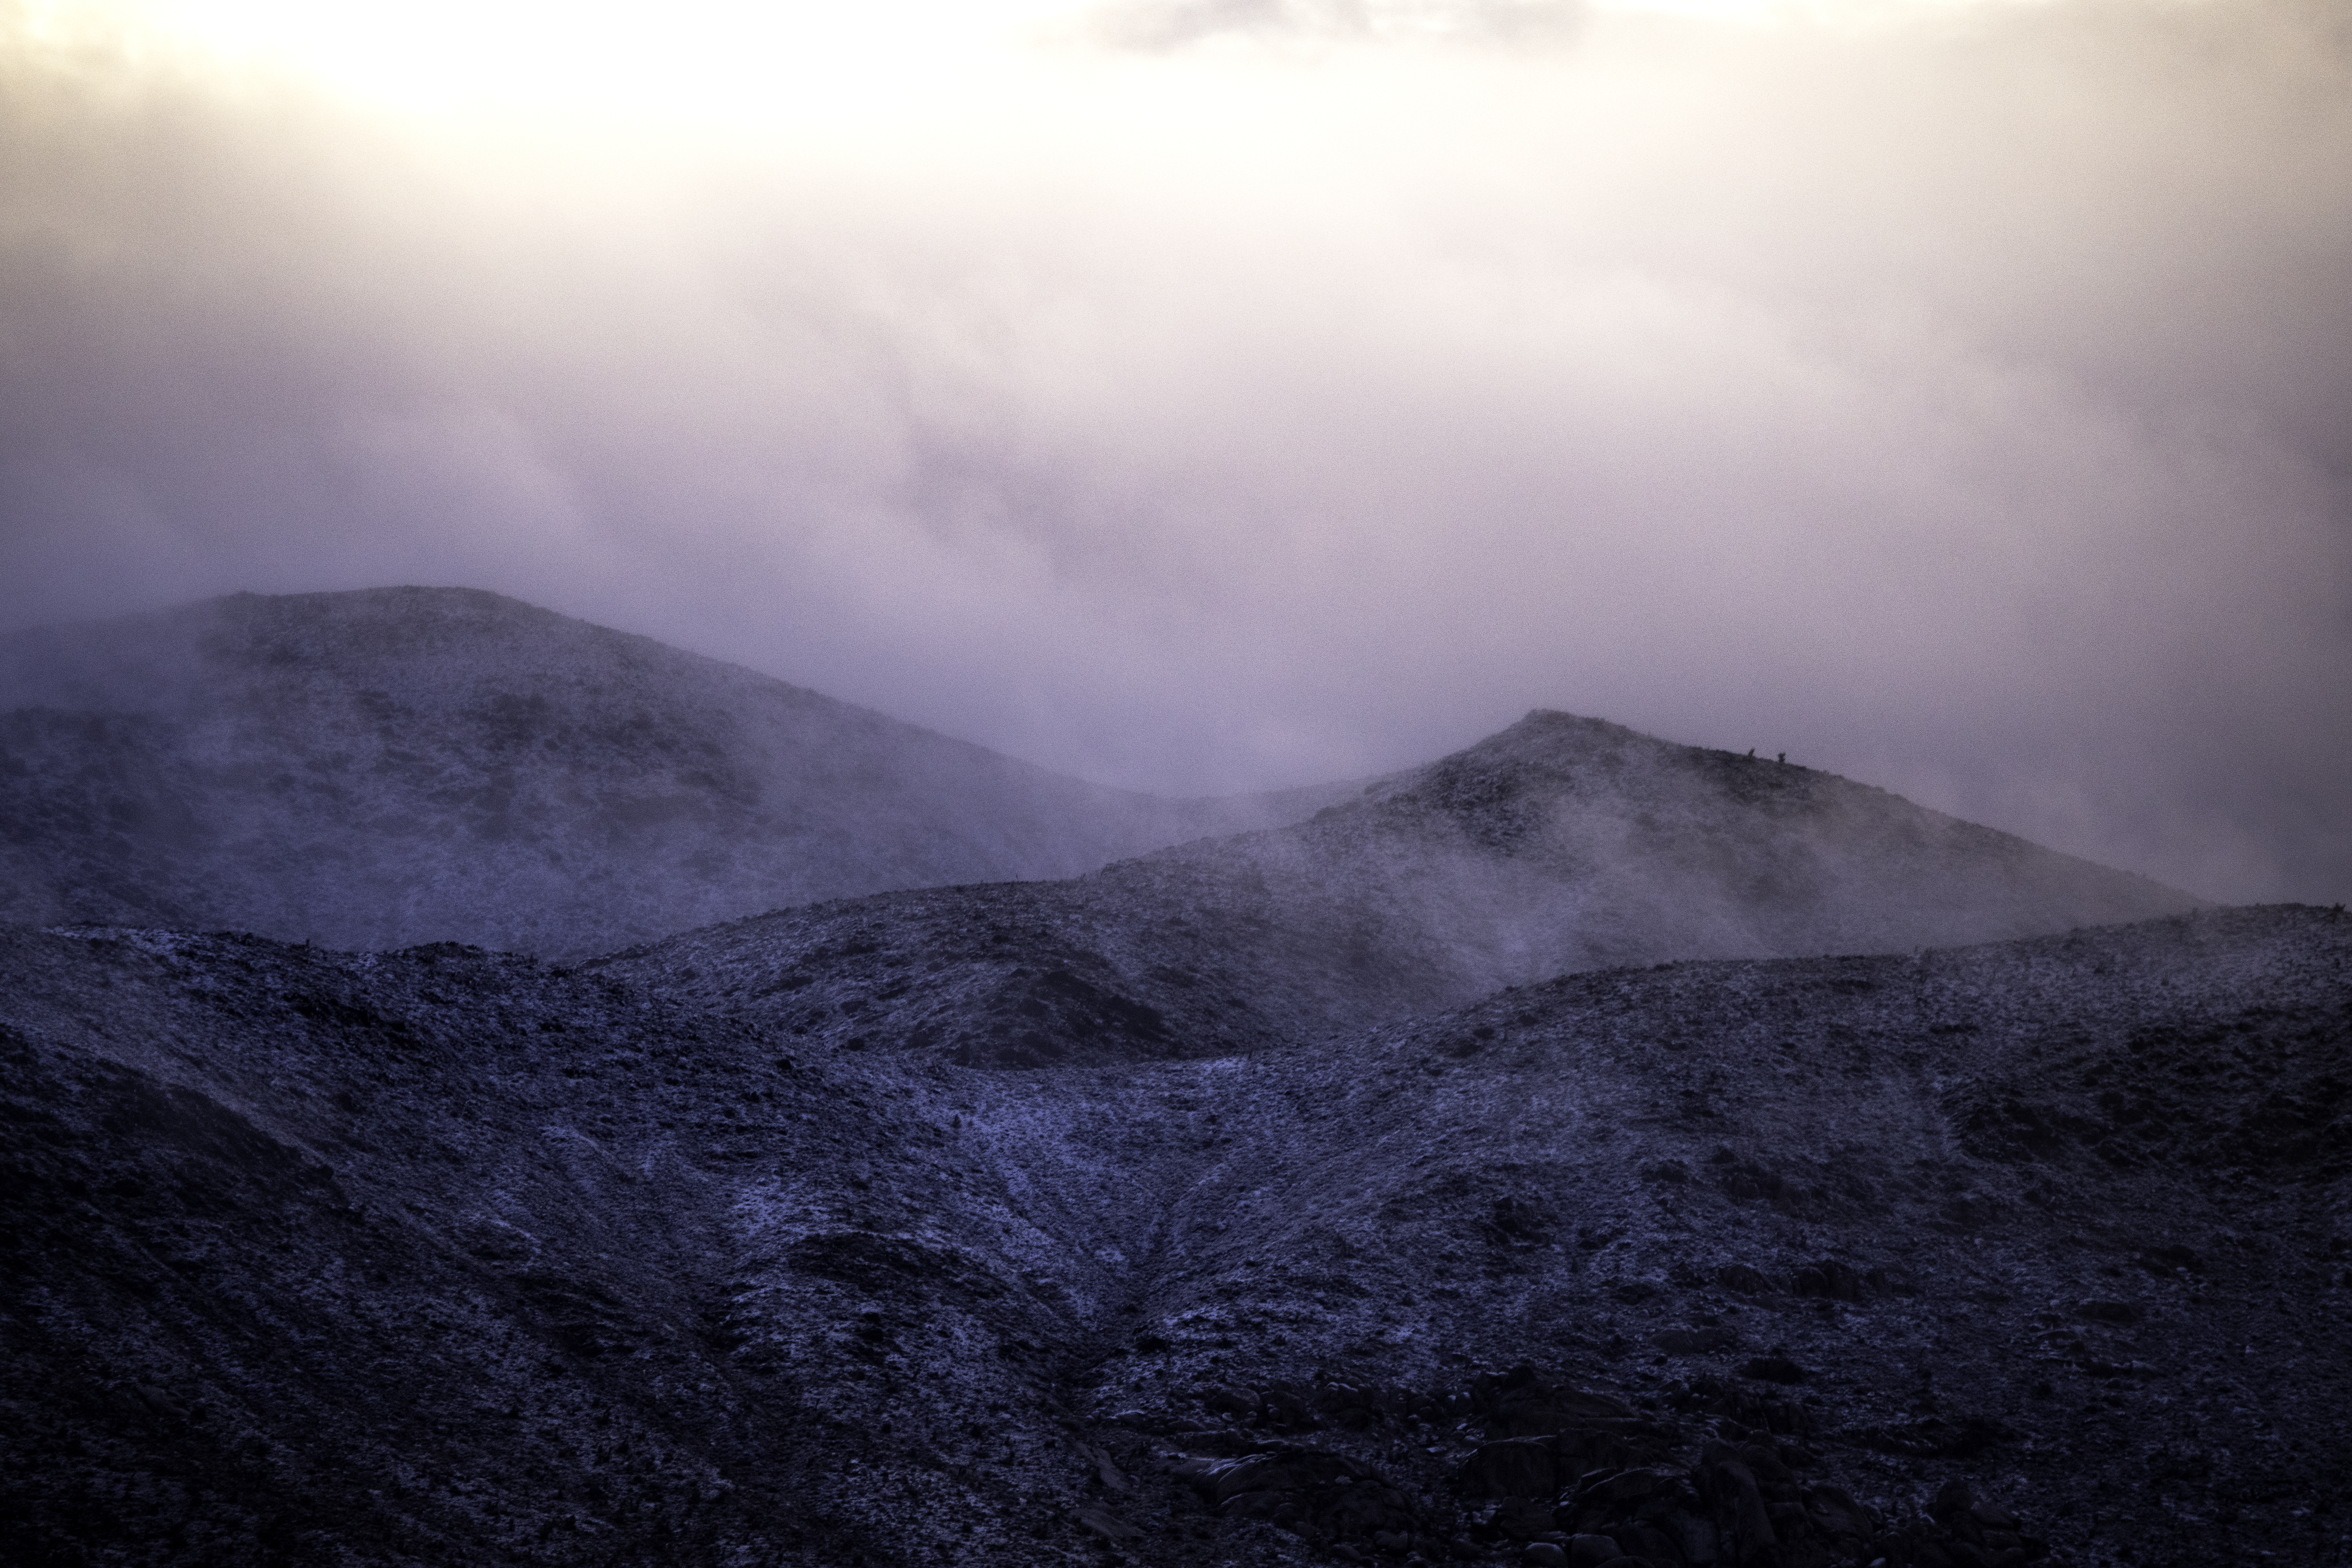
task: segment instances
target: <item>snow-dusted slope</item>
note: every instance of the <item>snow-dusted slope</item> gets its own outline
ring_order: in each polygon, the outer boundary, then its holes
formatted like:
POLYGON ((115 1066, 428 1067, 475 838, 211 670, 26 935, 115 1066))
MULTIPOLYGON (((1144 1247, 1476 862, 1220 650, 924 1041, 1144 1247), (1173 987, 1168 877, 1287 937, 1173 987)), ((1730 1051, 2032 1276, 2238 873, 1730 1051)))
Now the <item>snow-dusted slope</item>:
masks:
POLYGON ((784 905, 933 884, 1069 876, 1152 847, 1303 817, 1335 793, 1307 791, 1228 801, 1172 801, 1092 786, 746 670, 478 591, 397 588, 279 597, 241 595, 113 623, 47 628, 0 640, 0 919, 227 927, 357 949, 445 939, 550 954, 579 954, 784 905))
POLYGON ((1173 847, 1065 883, 926 891, 825 904, 688 934, 614 961, 615 969, 707 1005, 797 1031, 877 1048, 940 1047, 963 1061, 1021 1065, 1229 1054, 1266 1039, 1353 1028, 1567 973, 1672 960, 1880 952, 2013 938, 2185 912, 2197 901, 2171 889, 1925 809, 1885 792, 1812 770, 1666 742, 1600 721, 1539 711, 1487 741, 1286 827, 1173 847))
POLYGON ((2315 909, 2243 910, 1969 950, 1586 973, 1360 1035, 1234 1058, 1006 1072, 793 1041, 666 1003, 603 973, 445 947, 353 956, 232 936, 0 934, 0 1562, 438 1567, 1286 1568, 1632 1560, 1649 1568, 2021 1567, 2047 1539, 2050 1568, 2337 1564, 2352 1382, 2352 921, 2315 909))
POLYGON ((1890 793, 1815 770, 1661 741, 1602 721, 1540 710, 1485 742, 1294 826, 1224 841, 1179 846, 1104 871, 1097 880, 1138 897, 1223 906, 1233 917, 1281 928, 1301 950, 1348 954, 1342 985, 1384 991, 1418 1008, 1573 971, 1689 958, 1804 956, 1980 942, 2186 912, 2199 901, 2172 889, 1921 807, 1890 793))

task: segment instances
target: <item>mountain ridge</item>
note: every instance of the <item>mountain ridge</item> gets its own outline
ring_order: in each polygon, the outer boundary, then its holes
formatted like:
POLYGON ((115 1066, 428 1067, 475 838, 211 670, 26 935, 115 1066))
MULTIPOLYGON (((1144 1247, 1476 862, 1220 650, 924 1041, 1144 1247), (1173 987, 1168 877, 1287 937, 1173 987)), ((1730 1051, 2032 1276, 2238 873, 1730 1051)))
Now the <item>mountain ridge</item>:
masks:
MULTIPOLYGON (((140 926, 0 927, 0 1555, 43 1564, 877 1568, 2192 1568, 2273 1554, 2326 1563, 2351 1381, 2323 1348, 2352 1332, 2352 931, 2340 909, 2221 909, 1835 776, 1542 710, 1469 748, 1244 832, 1190 838, 1066 877, 867 890, 549 960, 443 940, 370 952, 140 926)), ((58 854, 105 832, 260 858, 248 895, 352 823, 376 844, 456 843, 446 898, 510 897, 514 848, 605 856, 602 896, 625 900, 633 856, 761 820, 760 749, 680 705, 675 651, 534 620, 516 634, 550 664, 483 670, 478 617, 526 608, 444 595, 448 668, 360 647, 352 667, 410 680, 367 685, 264 624, 174 674, 215 693, 159 710, 18 708, 4 717, 86 771, 8 752, 0 805, 84 790, 81 817, 8 816, 12 853, 58 854)), ((869 873, 956 790, 876 798, 865 764, 946 758, 925 782, 1034 780, 803 693, 816 736, 880 738, 810 763, 869 873)), ((78 860, 138 911, 163 851, 78 860)), ((159 661, 138 647, 77 691, 96 700, 159 661)), ((1010 787, 1000 847, 1058 801, 1010 787)))
POLYGON ((0 857, 8 874, 0 916, 32 921, 236 927, 358 949, 441 940, 575 956, 744 913, 879 889, 1069 875, 1155 845, 1303 816, 1346 786, 1183 802, 1085 784, 751 671, 475 590, 402 588, 332 595, 234 596, 113 623, 41 628, 0 642, 0 857))
POLYGON ((1605 721, 1540 710, 1495 736, 1286 826, 1171 847, 1065 881, 889 893, 756 916, 602 957, 591 963, 732 1017, 862 1048, 942 1049, 961 1062, 1024 1065, 1219 1054, 1276 1040, 1355 1030, 1565 973, 1681 960, 1895 951, 2000 940, 2194 910, 2196 899, 1817 771, 1675 745, 1605 721))

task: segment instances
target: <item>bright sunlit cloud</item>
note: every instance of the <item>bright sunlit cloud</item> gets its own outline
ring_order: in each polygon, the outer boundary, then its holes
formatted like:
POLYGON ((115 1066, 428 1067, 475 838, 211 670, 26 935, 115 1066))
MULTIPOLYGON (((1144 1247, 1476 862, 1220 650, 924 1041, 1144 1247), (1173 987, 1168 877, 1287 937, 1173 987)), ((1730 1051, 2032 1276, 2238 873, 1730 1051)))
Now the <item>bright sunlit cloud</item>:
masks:
POLYGON ((585 110, 633 119, 737 120, 790 113, 804 100, 904 99, 1018 45, 1024 32, 1059 11, 1049 0, 871 0, 855 6, 801 0, 746 5, 739 0, 678 0, 659 5, 598 0, 435 0, 325 4, 294 0, 127 0, 115 5, 51 7, 48 32, 106 30, 142 53, 173 49, 215 69, 282 72, 360 101, 401 110, 585 110))
POLYGON ((349 100, 394 110, 587 113, 635 121, 737 123, 802 119, 824 109, 922 113, 926 101, 969 89, 974 78, 1076 53, 1307 41, 1326 44, 1484 44, 1542 49, 1575 37, 1588 16, 1652 13, 1700 23, 1822 26, 1896 25, 1919 15, 2047 3, 2043 0, 875 0, 850 5, 832 0, 680 0, 660 5, 609 0, 28 0, 17 6, 20 33, 88 44, 103 41, 142 59, 170 56, 198 70, 281 73, 349 100))

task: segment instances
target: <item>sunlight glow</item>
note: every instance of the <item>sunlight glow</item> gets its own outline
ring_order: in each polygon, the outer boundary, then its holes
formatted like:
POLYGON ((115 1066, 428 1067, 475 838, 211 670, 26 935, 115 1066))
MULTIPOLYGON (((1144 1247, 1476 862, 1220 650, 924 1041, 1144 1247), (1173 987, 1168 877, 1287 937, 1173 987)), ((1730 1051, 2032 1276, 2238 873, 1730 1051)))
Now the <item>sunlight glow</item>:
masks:
POLYGON ((287 75, 344 99, 401 111, 554 112, 644 123, 734 124, 907 111, 915 114, 1019 63, 1111 54, 1147 36, 1154 47, 1443 44, 1465 40, 1543 48, 1574 37, 1576 16, 1646 14, 1697 25, 1870 26, 1966 8, 2044 4, 2046 0, 1366 0, 1339 5, 1299 0, 1237 9, 1197 0, 678 0, 657 7, 634 0, 19 0, 17 37, 85 42, 104 32, 125 56, 150 59, 167 55, 206 73, 287 75))
POLYGON ((1055 11, 1041 0, 877 0, 851 7, 813 0, 677 0, 659 7, 617 0, 415 0, 320 5, 313 0, 132 0, 116 12, 127 34, 187 49, 217 68, 291 72, 341 95, 399 110, 585 110, 633 119, 728 120, 791 113, 795 101, 918 95, 943 76, 1017 44, 1023 30, 1055 11))

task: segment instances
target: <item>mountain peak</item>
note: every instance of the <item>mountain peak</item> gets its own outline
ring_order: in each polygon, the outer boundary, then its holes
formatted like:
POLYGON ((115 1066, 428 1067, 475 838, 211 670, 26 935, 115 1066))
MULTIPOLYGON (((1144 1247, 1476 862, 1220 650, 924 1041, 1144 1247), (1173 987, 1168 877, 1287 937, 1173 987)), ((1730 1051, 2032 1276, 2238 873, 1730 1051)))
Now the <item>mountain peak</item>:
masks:
MULTIPOLYGON (((2176 914, 2199 906, 2189 895, 1920 806, 1883 790, 1774 760, 1673 743, 1606 721, 1540 710, 1495 735, 1319 813, 1307 823, 1227 842, 1175 847, 1150 858, 1160 879, 1181 866, 1192 900, 1226 910, 1245 904, 1261 929, 1289 931, 1293 952, 1358 953, 1333 980, 1324 1005, 1338 1011, 1448 1005, 1493 989, 1574 971, 1686 958, 1783 957, 1956 945, 2176 914)), ((1140 876, 1113 866, 1099 879, 1140 876)))

